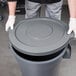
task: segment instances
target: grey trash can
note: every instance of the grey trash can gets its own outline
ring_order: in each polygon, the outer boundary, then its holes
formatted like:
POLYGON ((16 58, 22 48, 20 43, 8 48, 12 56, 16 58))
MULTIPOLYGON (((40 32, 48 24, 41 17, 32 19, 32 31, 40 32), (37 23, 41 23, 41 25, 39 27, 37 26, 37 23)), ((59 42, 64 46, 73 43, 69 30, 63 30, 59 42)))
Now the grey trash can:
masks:
POLYGON ((21 68, 22 74, 24 76, 58 76, 58 68, 59 64, 63 58, 70 58, 71 54, 71 48, 69 44, 69 41, 74 37, 74 33, 73 32, 69 35, 67 34, 68 26, 64 23, 61 21, 56 20, 48 18, 35 18, 33 19, 28 19, 24 20, 17 24, 14 30, 9 30, 10 49, 11 49, 17 60, 21 68))

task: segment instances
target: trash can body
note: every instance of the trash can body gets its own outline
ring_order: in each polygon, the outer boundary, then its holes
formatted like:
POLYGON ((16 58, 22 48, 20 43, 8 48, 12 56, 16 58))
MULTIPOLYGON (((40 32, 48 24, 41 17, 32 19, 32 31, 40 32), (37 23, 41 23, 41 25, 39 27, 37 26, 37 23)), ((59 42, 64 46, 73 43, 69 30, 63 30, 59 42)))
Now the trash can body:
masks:
POLYGON ((26 59, 23 58, 18 55, 12 47, 11 45, 11 50, 14 55, 16 58, 20 66, 22 74, 22 76, 58 76, 59 71, 59 67, 61 60, 62 60, 66 50, 65 49, 58 55, 54 58, 52 59, 50 59, 46 61, 33 61, 26 59))

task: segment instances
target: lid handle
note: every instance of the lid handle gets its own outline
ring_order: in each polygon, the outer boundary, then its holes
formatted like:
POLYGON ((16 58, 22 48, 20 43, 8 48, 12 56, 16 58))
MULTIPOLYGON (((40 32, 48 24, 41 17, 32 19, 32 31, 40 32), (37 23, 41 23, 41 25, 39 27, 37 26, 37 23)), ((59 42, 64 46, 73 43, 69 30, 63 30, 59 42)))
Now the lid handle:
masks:
POLYGON ((65 50, 66 50, 65 54, 63 56, 64 59, 70 59, 71 57, 71 47, 69 43, 68 45, 65 50))
POLYGON ((73 39, 75 36, 74 31, 72 31, 69 35, 70 39, 73 39))

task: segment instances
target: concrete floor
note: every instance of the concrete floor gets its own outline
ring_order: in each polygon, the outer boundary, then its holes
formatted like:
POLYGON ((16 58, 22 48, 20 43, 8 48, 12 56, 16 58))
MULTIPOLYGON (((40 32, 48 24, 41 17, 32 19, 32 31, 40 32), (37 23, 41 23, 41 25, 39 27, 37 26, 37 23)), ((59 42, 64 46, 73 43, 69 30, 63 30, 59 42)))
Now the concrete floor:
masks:
MULTIPOLYGON (((4 30, 5 24, 7 17, 8 13, 6 12, 6 8, 5 10, 2 10, 2 12, 5 17, 3 21, 0 21, 0 76, 22 76, 21 73, 19 66, 15 58, 11 52, 9 48, 9 43, 8 32, 5 32, 4 30)), ((59 70, 59 76, 75 76, 76 74, 76 42, 74 39, 71 43, 72 49, 72 54, 71 59, 63 59, 58 70, 59 70)), ((69 17, 67 10, 67 9, 65 6, 63 9, 62 16, 62 20, 67 23, 68 23, 68 15, 69 17)), ((24 19, 24 15, 17 15, 16 23, 20 22, 19 21, 24 19)))

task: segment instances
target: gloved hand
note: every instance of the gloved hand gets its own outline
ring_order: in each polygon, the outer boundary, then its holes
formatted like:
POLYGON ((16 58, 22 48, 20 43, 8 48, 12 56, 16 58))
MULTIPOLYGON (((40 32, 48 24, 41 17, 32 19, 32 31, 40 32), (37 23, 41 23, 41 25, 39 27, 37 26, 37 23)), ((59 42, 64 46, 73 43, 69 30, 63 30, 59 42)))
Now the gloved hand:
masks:
POLYGON ((10 15, 8 18, 8 19, 5 26, 5 31, 8 31, 10 27, 11 30, 13 30, 14 25, 16 16, 10 15))
POLYGON ((76 18, 70 18, 69 24, 69 28, 68 33, 69 35, 73 30, 75 34, 75 39, 76 37, 76 18))

